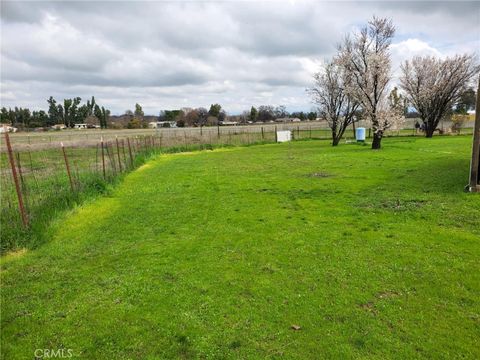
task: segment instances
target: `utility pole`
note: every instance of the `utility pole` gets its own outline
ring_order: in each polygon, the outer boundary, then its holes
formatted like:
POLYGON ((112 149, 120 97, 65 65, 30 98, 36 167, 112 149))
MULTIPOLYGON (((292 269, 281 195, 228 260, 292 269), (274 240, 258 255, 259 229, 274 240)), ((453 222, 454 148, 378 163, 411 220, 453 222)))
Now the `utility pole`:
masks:
POLYGON ((480 192, 480 76, 477 91, 476 105, 475 116, 475 122, 473 138, 472 155, 470 170, 470 179, 468 189, 471 192, 480 192))

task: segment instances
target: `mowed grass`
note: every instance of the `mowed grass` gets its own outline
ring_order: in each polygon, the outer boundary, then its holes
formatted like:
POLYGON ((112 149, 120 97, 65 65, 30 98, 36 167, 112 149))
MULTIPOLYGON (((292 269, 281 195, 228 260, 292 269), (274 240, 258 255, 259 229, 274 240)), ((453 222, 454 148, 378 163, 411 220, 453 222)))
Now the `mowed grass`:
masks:
POLYGON ((235 358, 251 359, 276 358, 314 359, 325 358, 401 358, 480 358, 480 196, 462 192, 467 182, 471 144, 471 137, 446 137, 429 139, 411 138, 385 139, 381 152, 354 144, 331 148, 326 141, 306 141, 160 156, 129 175, 108 197, 98 199, 57 220, 50 231, 50 241, 37 249, 8 255, 2 259, 2 357, 6 359, 33 358, 35 349, 72 349, 75 358, 94 359, 235 358))

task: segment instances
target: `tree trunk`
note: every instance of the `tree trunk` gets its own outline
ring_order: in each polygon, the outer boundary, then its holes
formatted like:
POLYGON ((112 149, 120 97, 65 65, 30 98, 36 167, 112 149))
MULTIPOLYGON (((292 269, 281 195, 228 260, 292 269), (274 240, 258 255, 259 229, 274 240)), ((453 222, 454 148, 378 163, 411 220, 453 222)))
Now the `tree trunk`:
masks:
POLYGON ((425 128, 425 137, 428 138, 432 138, 437 125, 434 119, 430 118, 427 118, 425 122, 424 120, 425 128))
POLYGON ((429 123, 426 123, 425 136, 427 138, 432 138, 435 130, 435 126, 429 123))
POLYGON ((382 134, 383 135, 381 132, 374 131, 374 133, 372 145, 372 149, 380 149, 381 147, 382 134))
POLYGON ((337 146, 339 142, 339 136, 337 136, 336 127, 332 127, 332 146, 337 146))

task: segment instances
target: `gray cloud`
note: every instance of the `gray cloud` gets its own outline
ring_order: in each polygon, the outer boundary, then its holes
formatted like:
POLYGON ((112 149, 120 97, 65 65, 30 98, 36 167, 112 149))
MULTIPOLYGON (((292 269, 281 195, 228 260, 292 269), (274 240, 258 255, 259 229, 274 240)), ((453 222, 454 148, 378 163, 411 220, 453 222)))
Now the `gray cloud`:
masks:
POLYGON ((370 2, 318 2, 312 1, 268 2, 117 2, 111 1, 19 2, 1 1, 1 84, 2 106, 46 107, 45 99, 51 95, 61 98, 79 95, 84 98, 94 95, 118 114, 140 101, 147 112, 156 113, 161 109, 183 106, 207 106, 212 102, 220 102, 229 112, 238 112, 250 106, 264 103, 285 104, 291 109, 309 109, 311 105, 303 90, 310 85, 311 75, 320 60, 333 54, 337 44, 345 33, 365 23, 373 14, 392 17, 398 31, 392 51, 395 66, 410 54, 424 53, 441 55, 478 50, 480 46, 480 7, 478 2, 414 2, 392 1, 370 2))

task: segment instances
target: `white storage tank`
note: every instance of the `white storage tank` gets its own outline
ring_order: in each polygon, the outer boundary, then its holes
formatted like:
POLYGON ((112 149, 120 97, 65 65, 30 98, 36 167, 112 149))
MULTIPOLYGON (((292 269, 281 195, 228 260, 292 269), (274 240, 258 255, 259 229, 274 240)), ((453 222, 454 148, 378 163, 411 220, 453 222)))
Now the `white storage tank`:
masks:
POLYGON ((359 142, 363 142, 365 141, 366 133, 366 129, 362 127, 360 127, 356 129, 356 141, 359 142))

